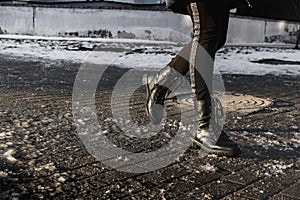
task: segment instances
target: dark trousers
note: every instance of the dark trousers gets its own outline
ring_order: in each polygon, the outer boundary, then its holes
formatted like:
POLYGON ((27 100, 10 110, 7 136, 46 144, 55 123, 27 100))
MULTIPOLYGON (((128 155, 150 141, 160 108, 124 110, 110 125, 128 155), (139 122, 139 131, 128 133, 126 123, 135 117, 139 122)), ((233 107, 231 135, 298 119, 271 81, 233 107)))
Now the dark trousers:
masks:
POLYGON ((190 70, 190 74, 192 85, 196 94, 197 100, 207 100, 207 98, 210 98, 209 90, 212 86, 212 82, 208 81, 204 82, 203 74, 201 75, 198 70, 193 69, 198 65, 208 65, 206 66, 197 66, 202 68, 204 67, 206 71, 210 71, 204 75, 206 76, 210 76, 205 78, 205 80, 212 80, 213 66, 213 61, 215 57, 216 52, 225 44, 228 26, 229 14, 229 9, 225 2, 223 6, 220 0, 218 3, 204 2, 191 2, 188 6, 188 11, 193 23, 193 40, 182 49, 172 60, 169 64, 170 67, 175 69, 184 76, 190 70), (196 43, 202 46, 210 56, 212 61, 211 64, 203 64, 202 59, 206 59, 205 56, 200 55, 199 49, 193 52, 195 44, 196 43), (194 66, 191 66, 191 59, 195 61, 194 66))

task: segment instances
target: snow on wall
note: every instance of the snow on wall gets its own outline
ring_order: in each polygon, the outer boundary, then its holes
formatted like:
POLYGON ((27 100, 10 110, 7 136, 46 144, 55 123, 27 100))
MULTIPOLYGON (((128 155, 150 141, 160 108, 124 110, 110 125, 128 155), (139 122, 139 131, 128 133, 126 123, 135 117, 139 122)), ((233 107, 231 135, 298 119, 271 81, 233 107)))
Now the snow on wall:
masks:
MULTIPOLYGON (((68 36, 111 37, 115 38, 119 37, 144 39, 163 40, 185 42, 189 41, 192 33, 192 25, 189 16, 180 15, 165 11, 124 10, 102 9, 59 8, 35 7, 24 7, 0 6, 0 28, 5 32, 12 34, 28 34, 48 36, 68 36)), ((288 32, 292 30, 295 24, 279 21, 269 21, 263 20, 242 18, 233 16, 230 20, 227 42, 232 43, 251 43, 264 42, 269 37, 273 35, 288 35, 288 32)))

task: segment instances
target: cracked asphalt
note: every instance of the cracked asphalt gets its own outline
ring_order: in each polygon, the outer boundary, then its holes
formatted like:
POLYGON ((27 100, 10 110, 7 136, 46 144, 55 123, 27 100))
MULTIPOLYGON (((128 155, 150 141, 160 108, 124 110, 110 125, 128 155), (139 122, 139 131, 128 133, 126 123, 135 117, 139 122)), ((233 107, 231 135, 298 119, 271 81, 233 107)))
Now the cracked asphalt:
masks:
MULTIPOLYGON (((229 98, 229 107, 224 128, 228 133, 242 148, 242 154, 235 158, 218 157, 211 154, 201 159, 199 150, 191 148, 175 162, 164 168, 152 172, 140 174, 122 172, 111 168, 98 161, 88 152, 78 136, 72 115, 72 96, 73 86, 80 64, 60 60, 54 61, 47 60, 33 61, 7 57, 0 54, 0 158, 0 199, 274 199, 300 199, 300 162, 299 158, 300 136, 300 100, 299 96, 300 86, 300 77, 267 75, 263 76, 222 75, 229 98)), ((99 122, 107 128, 107 135, 118 146, 134 152, 152 150, 160 147, 170 141, 170 133, 174 127, 166 127, 158 134, 148 139, 138 139, 126 138, 114 123, 105 120, 112 117, 110 101, 113 88, 116 82, 128 69, 112 67, 105 72, 106 78, 100 81, 96 94, 96 106, 99 122)), ((140 123, 149 122, 144 112, 145 91, 141 87, 135 94, 133 108, 140 123)))

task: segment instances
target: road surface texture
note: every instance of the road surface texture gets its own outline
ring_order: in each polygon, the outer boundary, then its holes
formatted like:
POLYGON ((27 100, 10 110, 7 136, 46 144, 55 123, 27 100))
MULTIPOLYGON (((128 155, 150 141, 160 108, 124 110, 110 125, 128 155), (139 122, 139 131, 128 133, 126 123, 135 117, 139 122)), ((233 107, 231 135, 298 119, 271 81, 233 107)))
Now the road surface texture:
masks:
MULTIPOLYGON (((236 158, 219 157, 212 155, 201 158, 197 149, 191 148, 177 161, 162 169, 147 173, 139 174, 122 172, 108 167, 91 156, 79 139, 72 116, 72 94, 73 86, 80 64, 64 61, 32 61, 19 58, 11 58, 0 54, 0 142, 0 199, 270 199, 274 200, 285 199, 300 199, 300 162, 299 157, 300 123, 300 100, 299 96, 300 86, 299 77, 294 76, 272 75, 257 76, 247 75, 223 75, 227 96, 227 114, 224 128, 232 138, 242 146, 242 154, 236 158)), ((120 130, 111 122, 104 121, 111 116, 110 103, 111 94, 116 81, 129 69, 109 67, 99 85, 96 94, 96 107, 100 124, 106 125, 108 137, 118 146, 131 151, 148 151, 159 147, 170 140, 171 129, 166 128, 157 136, 145 139, 130 139, 122 137, 120 130)), ((144 112, 145 90, 141 87, 132 98, 133 115, 137 114, 140 122, 149 122, 144 112)))

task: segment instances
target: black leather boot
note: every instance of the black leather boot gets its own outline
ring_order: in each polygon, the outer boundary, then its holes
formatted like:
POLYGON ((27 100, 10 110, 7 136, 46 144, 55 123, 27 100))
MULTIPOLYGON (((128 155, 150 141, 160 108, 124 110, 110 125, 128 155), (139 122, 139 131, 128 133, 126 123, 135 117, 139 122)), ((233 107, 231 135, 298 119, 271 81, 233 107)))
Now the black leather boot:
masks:
POLYGON ((164 102, 168 94, 171 92, 169 88, 174 88, 174 85, 178 82, 179 78, 179 73, 175 70, 172 68, 168 66, 167 66, 162 69, 155 75, 145 74, 142 81, 145 86, 147 94, 146 111, 147 114, 151 120, 153 124, 159 124, 161 121, 163 117, 164 109, 164 102))
POLYGON ((218 136, 215 132, 216 132, 217 128, 210 125, 211 113, 211 107, 209 101, 205 100, 200 100, 202 101, 197 101, 195 107, 198 117, 198 127, 196 135, 192 140, 195 145, 201 148, 203 151, 221 156, 226 156, 231 157, 239 155, 241 151, 238 144, 231 140, 229 138, 225 132, 221 130, 221 133, 219 137, 218 136))

